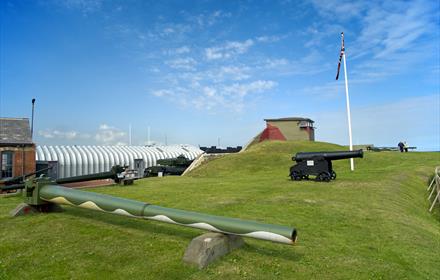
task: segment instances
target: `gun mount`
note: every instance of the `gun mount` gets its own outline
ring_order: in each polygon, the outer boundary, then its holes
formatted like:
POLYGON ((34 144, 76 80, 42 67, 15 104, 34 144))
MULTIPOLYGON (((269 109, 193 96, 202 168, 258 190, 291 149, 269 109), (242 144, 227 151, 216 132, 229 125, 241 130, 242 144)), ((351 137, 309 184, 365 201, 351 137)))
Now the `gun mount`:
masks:
POLYGON ((336 173, 332 167, 332 160, 338 160, 352 158, 363 158, 363 150, 357 150, 355 151, 347 151, 325 152, 301 152, 296 154, 292 159, 292 160, 297 162, 297 164, 293 165, 290 169, 289 177, 290 176, 292 180, 308 180, 310 175, 316 176, 314 181, 323 181, 328 182, 332 180, 336 179, 336 173))

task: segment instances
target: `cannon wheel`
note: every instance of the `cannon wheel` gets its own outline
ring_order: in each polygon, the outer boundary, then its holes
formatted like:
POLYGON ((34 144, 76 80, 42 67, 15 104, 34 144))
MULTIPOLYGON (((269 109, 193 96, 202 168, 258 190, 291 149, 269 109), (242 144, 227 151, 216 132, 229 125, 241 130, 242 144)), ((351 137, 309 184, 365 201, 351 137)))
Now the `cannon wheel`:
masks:
POLYGON ((337 175, 336 176, 336 172, 334 171, 332 171, 331 174, 331 180, 335 180, 337 175))
POLYGON ((328 172, 321 172, 316 178, 317 181, 321 181, 328 182, 331 180, 331 174, 328 172))
POLYGON ((293 180, 297 181, 301 180, 301 175, 296 171, 292 171, 290 175, 292 181, 293 180))

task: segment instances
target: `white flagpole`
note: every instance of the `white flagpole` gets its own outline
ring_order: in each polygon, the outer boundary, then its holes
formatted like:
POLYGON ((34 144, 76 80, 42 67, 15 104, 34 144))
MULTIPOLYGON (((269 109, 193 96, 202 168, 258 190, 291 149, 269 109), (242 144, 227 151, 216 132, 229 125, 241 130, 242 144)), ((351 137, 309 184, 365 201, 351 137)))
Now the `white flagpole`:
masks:
MULTIPOLYGON (((346 58, 345 51, 344 49, 343 59, 344 67, 345 85, 346 99, 347 115, 348 119, 349 139, 349 143, 350 151, 354 150, 353 149, 352 138, 351 119, 350 106, 349 100, 348 83, 347 73, 346 62, 346 58)), ((351 171, 354 171, 354 159, 350 157, 350 161, 351 171)))
POLYGON ((131 147, 132 143, 132 131, 131 122, 129 125, 129 144, 131 147))

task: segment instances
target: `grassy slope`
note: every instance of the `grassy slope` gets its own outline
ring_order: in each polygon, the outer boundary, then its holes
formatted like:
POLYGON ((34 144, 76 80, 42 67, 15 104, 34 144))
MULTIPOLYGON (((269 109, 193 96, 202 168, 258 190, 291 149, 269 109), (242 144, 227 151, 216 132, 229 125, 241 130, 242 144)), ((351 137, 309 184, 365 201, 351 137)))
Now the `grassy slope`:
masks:
POLYGON ((338 175, 337 180, 331 183, 293 182, 287 177, 292 154, 298 151, 337 150, 342 147, 325 143, 293 142, 268 142, 254 146, 246 152, 214 160, 194 171, 187 177, 155 178, 137 181, 135 186, 98 188, 94 191, 145 201, 163 206, 255 220, 270 223, 297 226, 299 237, 298 243, 295 247, 248 239, 243 248, 234 252, 202 271, 182 264, 181 258, 190 240, 202 231, 155 222, 145 221, 68 207, 64 213, 15 218, 8 218, 8 211, 20 202, 19 198, 0 198, 0 278, 43 278, 47 279, 76 278, 96 279, 101 278, 164 279, 274 279, 310 279, 355 279, 417 279, 436 278, 440 273, 440 228, 438 208, 434 214, 427 213, 426 180, 440 161, 440 153, 410 153, 404 154, 392 152, 366 153, 364 159, 356 159, 356 172, 350 173, 348 161, 334 161, 334 167, 338 175))

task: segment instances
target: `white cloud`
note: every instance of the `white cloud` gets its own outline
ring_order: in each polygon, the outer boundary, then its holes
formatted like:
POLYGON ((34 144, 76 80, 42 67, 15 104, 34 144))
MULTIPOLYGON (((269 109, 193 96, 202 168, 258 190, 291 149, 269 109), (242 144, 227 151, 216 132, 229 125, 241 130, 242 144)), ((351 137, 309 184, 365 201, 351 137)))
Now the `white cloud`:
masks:
POLYGON ((251 70, 249 67, 245 66, 221 66, 220 69, 215 69, 207 71, 203 74, 207 77, 206 78, 211 80, 215 82, 234 81, 239 81, 249 79, 251 76, 251 70))
POLYGON ((97 11, 101 9, 103 1, 101 0, 53 0, 54 4, 68 9, 72 9, 79 10, 81 13, 86 14, 92 13, 97 11))
POLYGON ((47 130, 42 130, 38 131, 39 136, 42 136, 43 138, 50 139, 64 139, 68 140, 79 139, 85 139, 90 138, 90 135, 77 132, 78 131, 64 131, 56 130, 45 129, 47 130))
POLYGON ((267 35, 263 35, 265 36, 260 36, 255 38, 256 41, 259 42, 266 43, 270 43, 277 42, 286 37, 287 37, 287 35, 281 36, 277 35, 273 35, 269 36, 267 35))
POLYGON ((95 140, 100 144, 105 145, 111 145, 119 143, 123 143, 123 139, 125 141, 126 133, 114 127, 110 126, 106 124, 101 124, 99 127, 97 132, 95 136, 95 140))
POLYGON ((215 96, 216 92, 217 92, 215 88, 208 87, 204 87, 203 90, 204 94, 209 97, 211 97, 215 96))
POLYGON ((285 66, 289 64, 289 61, 287 59, 283 58, 279 59, 267 59, 265 62, 265 67, 270 68, 276 68, 280 66, 285 66))
POLYGON ((167 35, 174 33, 176 31, 173 29, 174 28, 168 27, 164 29, 162 33, 162 34, 167 35))
POLYGON ((193 16, 193 15, 188 16, 188 20, 198 25, 198 27, 202 28, 209 27, 217 23, 223 19, 228 18, 232 16, 232 14, 228 12, 224 12, 220 10, 216 10, 211 13, 205 13, 193 16))
POLYGON ((254 41, 251 39, 247 39, 247 40, 240 42, 234 41, 230 42, 226 42, 226 43, 220 46, 205 49, 205 56, 207 60, 226 59, 227 59, 240 54, 246 53, 250 47, 254 45, 254 41))
MULTIPOLYGON (((322 46, 322 42, 330 36, 334 36, 345 30, 347 63, 356 62, 353 68, 348 65, 349 71, 352 75, 352 79, 367 82, 373 81, 414 69, 414 65, 432 57, 432 54, 438 51, 438 32, 436 5, 433 1, 376 1, 372 2, 360 1, 341 1, 337 0, 323 1, 317 1, 313 0, 312 3, 323 18, 322 20, 313 23, 305 34, 312 38, 306 43, 306 47, 317 47, 322 46), (348 18, 353 22, 349 25, 345 22, 348 18)), ((335 54, 335 62, 337 58, 335 54)))
POLYGON ((189 57, 185 58, 179 58, 172 60, 166 61, 165 63, 169 66, 174 69, 193 70, 194 70, 197 63, 193 58, 189 57))
POLYGON ((368 2, 345 0, 311 0, 311 1, 319 13, 323 16, 330 19, 334 19, 336 16, 338 19, 347 20, 356 17, 360 16, 365 9, 368 4, 368 2))
POLYGON ((220 49, 214 48, 209 48, 205 49, 205 55, 208 60, 213 60, 223 58, 223 54, 220 51, 220 49))
POLYGON ((343 95, 345 92, 345 90, 343 82, 339 81, 333 81, 331 82, 326 83, 323 85, 319 85, 307 87, 303 89, 303 93, 307 95, 312 95, 317 96, 321 98, 334 98, 343 95))
POLYGON ((254 93, 259 93, 270 89, 276 86, 277 84, 276 82, 272 81, 259 80, 253 82, 244 84, 242 83, 237 83, 230 86, 225 86, 224 91, 228 94, 233 95, 237 95, 242 98, 249 94, 254 93))
POLYGON ((325 71, 329 69, 330 65, 329 63, 323 63, 323 59, 321 53, 317 51, 312 49, 310 52, 303 56, 299 59, 294 60, 290 60, 285 58, 269 58, 263 61, 258 65, 258 69, 262 71, 267 71, 267 73, 286 76, 299 75, 310 75, 319 73, 325 71))
POLYGON ((177 54, 183 54, 188 53, 190 52, 190 48, 187 46, 182 46, 182 47, 174 49, 174 53, 177 54))
POLYGON ((238 113, 242 111, 249 99, 249 96, 255 94, 265 92, 277 86, 276 82, 268 80, 257 80, 252 82, 227 84, 221 83, 202 86, 200 83, 196 83, 187 87, 177 87, 172 90, 158 90, 151 93, 157 97, 164 98, 183 106, 190 106, 199 110, 205 110, 215 112, 224 110, 231 111, 238 113))
POLYGON ((155 90, 157 91, 153 91, 152 94, 157 97, 163 97, 172 95, 172 92, 169 90, 155 90))
POLYGON ((424 34, 436 31, 435 18, 429 15, 429 5, 425 5, 426 3, 418 1, 413 1, 403 4, 400 2, 391 6, 384 4, 380 6, 375 5, 367 10, 365 17, 361 18, 362 29, 360 34, 357 38, 353 49, 356 50, 355 55, 367 55, 371 50, 376 58, 385 57, 392 54, 414 48, 421 47, 416 44, 416 40, 424 34))

